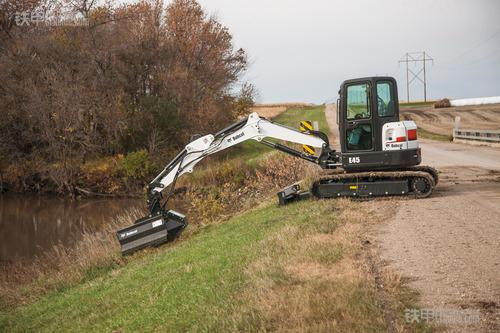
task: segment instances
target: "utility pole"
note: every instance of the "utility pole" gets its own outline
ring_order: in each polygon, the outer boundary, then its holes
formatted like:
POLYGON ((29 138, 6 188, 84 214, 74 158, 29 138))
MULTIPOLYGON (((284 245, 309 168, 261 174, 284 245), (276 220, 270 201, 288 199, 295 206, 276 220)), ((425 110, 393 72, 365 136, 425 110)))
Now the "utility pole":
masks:
POLYGON ((426 71, 426 62, 430 60, 434 64, 434 59, 429 56, 425 51, 421 52, 407 52, 403 57, 398 63, 406 63, 407 101, 409 104, 410 100, 410 84, 416 79, 423 83, 424 93, 424 101, 427 102, 426 71), (409 63, 413 63, 416 66, 421 64, 420 70, 416 73, 409 68, 409 63), (423 80, 420 76, 421 72, 423 75, 423 80), (409 77, 411 72, 411 78, 409 77))

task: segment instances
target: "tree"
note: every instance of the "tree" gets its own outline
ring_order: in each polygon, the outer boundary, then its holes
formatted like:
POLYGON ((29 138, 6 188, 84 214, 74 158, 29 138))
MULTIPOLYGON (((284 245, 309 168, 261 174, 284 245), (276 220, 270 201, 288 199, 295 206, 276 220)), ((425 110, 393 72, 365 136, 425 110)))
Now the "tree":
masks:
POLYGON ((207 17, 198 3, 193 0, 175 0, 167 9, 167 15, 166 28, 168 36, 169 46, 173 51, 173 61, 171 68, 169 80, 174 86, 174 97, 180 113, 188 113, 190 122, 196 127, 205 131, 215 128, 234 119, 236 114, 232 110, 232 105, 227 103, 231 88, 238 80, 241 74, 246 70, 247 62, 245 52, 241 49, 234 51, 232 43, 232 37, 227 28, 223 26, 213 17, 207 17))
MULTIPOLYGON (((240 95, 234 93, 236 84, 248 65, 244 50, 234 50, 230 32, 213 17, 208 17, 195 0, 175 0, 165 9, 159 0, 145 1, 119 6, 87 0, 64 1, 52 6, 48 14, 50 19, 62 19, 69 24, 73 18, 85 17, 89 24, 80 26, 52 26, 48 24, 29 27, 10 26, 8 34, 2 41, 0 52, 0 154, 9 160, 10 165, 21 165, 37 160, 36 167, 27 167, 22 177, 46 184, 53 184, 58 191, 74 193, 81 174, 81 165, 87 161, 105 156, 145 149, 151 153, 171 155, 195 132, 211 132, 232 121, 252 104, 253 87, 245 84, 240 95)), ((32 6, 41 4, 27 1, 23 6, 32 6)))

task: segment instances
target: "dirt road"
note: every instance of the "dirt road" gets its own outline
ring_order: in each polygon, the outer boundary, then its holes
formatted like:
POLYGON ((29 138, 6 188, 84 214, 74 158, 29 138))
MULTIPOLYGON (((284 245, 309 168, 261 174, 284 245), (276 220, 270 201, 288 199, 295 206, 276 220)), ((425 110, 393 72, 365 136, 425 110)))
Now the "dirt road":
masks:
MULTIPOLYGON (((440 183, 431 197, 419 200, 403 199, 375 202, 380 208, 393 212, 384 224, 376 226, 371 235, 379 250, 382 261, 387 263, 390 270, 395 271, 410 279, 410 286, 416 288, 421 294, 421 307, 438 311, 460 311, 459 315, 469 311, 480 311, 479 317, 480 321, 467 326, 461 323, 463 318, 455 319, 456 323, 448 326, 452 332, 500 332, 500 149, 472 146, 442 142, 421 140, 423 164, 436 167, 440 173, 440 183)), ((335 116, 335 106, 327 106, 325 110, 330 127, 336 127, 335 116)))
POLYGON ((394 215, 376 231, 376 238, 380 246, 382 259, 387 261, 391 268, 412 280, 411 285, 421 292, 422 306, 427 309, 461 310, 480 310, 480 322, 469 326, 458 323, 450 326, 451 331, 466 332, 500 332, 500 149, 477 147, 448 143, 427 141, 422 143, 423 164, 435 166, 440 171, 441 181, 433 195, 427 199, 397 201, 394 215))

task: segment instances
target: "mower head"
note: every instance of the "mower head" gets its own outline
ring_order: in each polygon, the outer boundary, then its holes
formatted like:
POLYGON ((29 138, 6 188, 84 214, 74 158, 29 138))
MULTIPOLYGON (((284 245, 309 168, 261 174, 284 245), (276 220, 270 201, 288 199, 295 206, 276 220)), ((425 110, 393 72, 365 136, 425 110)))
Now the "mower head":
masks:
POLYGON ((286 187, 279 192, 277 193, 278 199, 278 205, 285 205, 292 202, 297 201, 308 199, 309 199, 311 195, 309 191, 302 191, 299 184, 297 183, 296 183, 286 187))
POLYGON ((152 246, 157 246, 173 240, 178 236, 187 225, 187 221, 185 215, 172 210, 162 211, 155 215, 142 218, 134 222, 134 225, 117 231, 117 237, 121 247, 122 255, 127 255, 144 248, 152 246))

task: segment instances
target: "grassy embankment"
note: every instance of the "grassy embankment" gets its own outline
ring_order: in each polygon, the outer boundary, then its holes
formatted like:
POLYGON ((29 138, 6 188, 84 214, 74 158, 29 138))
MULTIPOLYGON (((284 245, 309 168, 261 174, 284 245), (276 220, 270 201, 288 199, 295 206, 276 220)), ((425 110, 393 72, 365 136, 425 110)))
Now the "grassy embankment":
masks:
MULTIPOLYGON (((411 306, 415 296, 404 287, 398 277, 374 268, 371 246, 361 242, 368 226, 384 218, 371 205, 343 200, 310 200, 278 208, 273 198, 264 200, 260 205, 225 221, 199 228, 172 244, 142 252, 127 259, 124 266, 110 266, 104 269, 95 270, 79 283, 62 287, 26 304, 6 309, 0 316, 0 330, 5 331, 180 331, 330 331, 349 332, 386 331, 390 328, 402 329, 404 318, 403 308, 411 306)), ((282 115, 281 121, 292 121, 288 113, 282 115)), ((415 326, 412 331, 425 331, 430 328, 415 326)))
MULTIPOLYGON (((211 160, 206 159, 196 167, 196 172, 182 176, 177 185, 179 191, 170 202, 170 206, 188 215, 190 226, 183 236, 185 238, 205 225, 221 221, 256 205, 283 186, 293 183, 314 172, 315 167, 309 163, 275 151, 270 151, 267 147, 256 142, 249 142, 246 147, 237 147, 216 155, 211 160)), ((130 211, 106 224, 102 230, 85 234, 82 240, 71 248, 57 246, 30 262, 17 261, 0 263, 0 309, 32 301, 53 290, 69 287, 89 278, 95 277, 100 271, 123 265, 126 261, 120 256, 115 231, 129 225, 136 219, 144 215, 144 211, 130 211)), ((324 116, 321 108, 305 111, 313 115, 312 119, 319 119, 324 116)), ((292 116, 287 123, 290 127, 296 122, 292 116)), ((290 110, 297 118, 302 114, 296 110, 290 110)))
POLYGON ((361 204, 347 201, 305 201, 281 209, 269 200, 258 207, 235 217, 224 223, 212 225, 190 238, 131 259, 126 266, 111 269, 81 284, 53 292, 34 303, 11 310, 1 316, 1 328, 5 331, 172 331, 254 331, 263 330, 302 331, 308 329, 315 332, 336 330, 346 332, 386 331, 389 325, 402 326, 403 308, 409 305, 412 295, 402 288, 398 279, 386 274, 382 283, 390 297, 380 298, 369 264, 362 258, 364 250, 360 243, 368 212, 361 204))

